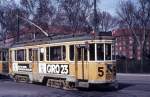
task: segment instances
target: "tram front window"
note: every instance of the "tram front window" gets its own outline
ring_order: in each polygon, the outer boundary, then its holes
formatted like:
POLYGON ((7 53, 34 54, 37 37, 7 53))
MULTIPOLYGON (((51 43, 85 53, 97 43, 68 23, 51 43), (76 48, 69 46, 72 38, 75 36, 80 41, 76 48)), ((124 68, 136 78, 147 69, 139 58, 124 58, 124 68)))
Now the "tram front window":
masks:
POLYGON ((97 60, 104 60, 104 44, 97 44, 97 60))
POLYGON ((89 55, 90 60, 94 61, 95 59, 95 44, 90 44, 89 47, 89 54, 90 56, 89 55))
POLYGON ((111 60, 111 44, 105 44, 105 59, 107 60, 111 60))

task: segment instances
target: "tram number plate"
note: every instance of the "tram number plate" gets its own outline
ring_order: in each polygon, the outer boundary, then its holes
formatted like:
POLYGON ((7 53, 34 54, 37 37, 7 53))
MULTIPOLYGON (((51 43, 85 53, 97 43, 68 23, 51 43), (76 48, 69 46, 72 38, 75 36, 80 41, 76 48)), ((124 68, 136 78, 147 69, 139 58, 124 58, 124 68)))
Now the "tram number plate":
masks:
POLYGON ((66 64, 57 64, 51 65, 53 64, 47 64, 46 69, 47 73, 60 74, 69 74, 69 66, 66 64))
POLYGON ((98 67, 98 76, 101 77, 104 75, 104 70, 103 72, 104 67, 98 67))

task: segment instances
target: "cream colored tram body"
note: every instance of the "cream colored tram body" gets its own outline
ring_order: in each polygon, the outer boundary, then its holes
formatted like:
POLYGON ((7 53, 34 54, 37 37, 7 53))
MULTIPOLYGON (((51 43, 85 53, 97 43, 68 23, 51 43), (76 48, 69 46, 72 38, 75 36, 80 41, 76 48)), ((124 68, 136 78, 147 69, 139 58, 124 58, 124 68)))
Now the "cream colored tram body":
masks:
POLYGON ((43 82, 52 87, 66 87, 70 88, 77 87, 89 87, 89 86, 94 84, 98 85, 105 84, 111 84, 116 83, 116 62, 114 58, 114 50, 113 48, 114 40, 112 36, 99 36, 94 38, 94 39, 90 36, 83 36, 81 37, 77 37, 62 39, 57 39, 42 41, 31 42, 25 43, 19 43, 15 45, 12 46, 9 51, 10 55, 9 68, 9 73, 14 77, 16 81, 35 82, 43 82))

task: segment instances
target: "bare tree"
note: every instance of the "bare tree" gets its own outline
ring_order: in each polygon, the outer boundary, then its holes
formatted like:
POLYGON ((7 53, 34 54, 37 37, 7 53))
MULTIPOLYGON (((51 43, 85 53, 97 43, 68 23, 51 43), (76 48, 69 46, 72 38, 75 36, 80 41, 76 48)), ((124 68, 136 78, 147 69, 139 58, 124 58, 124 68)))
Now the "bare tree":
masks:
MULTIPOLYGON (((117 21, 117 18, 113 17, 110 13, 104 11, 100 12, 102 11, 98 11, 97 14, 97 24, 99 31, 104 31, 105 32, 110 31, 114 28, 116 27, 117 23, 118 19, 117 21)), ((93 22, 94 18, 93 20, 94 16, 92 13, 91 17, 91 21, 89 21, 93 24, 91 25, 94 25, 94 20, 93 22)))
POLYGON ((25 9, 28 14, 28 17, 24 17, 30 20, 36 24, 44 29, 45 29, 49 26, 47 25, 51 25, 52 24, 55 13, 55 8, 52 1, 50 0, 21 0, 21 4, 24 9, 25 9))
MULTIPOLYGON (((18 24, 16 15, 19 14, 20 14, 20 16, 24 15, 25 13, 23 9, 19 9, 16 3, 15 2, 15 1, 6 0, 2 0, 0 6, 1 7, 0 10, 0 18, 1 30, 2 34, 1 34, 3 37, 4 43, 6 38, 6 34, 8 34, 8 33, 12 35, 16 35, 16 33, 18 30, 18 24)), ((19 22, 22 23, 22 21, 19 22)))
MULTIPOLYGON (((137 44, 137 47, 139 47, 141 54, 141 64, 142 64, 143 64, 143 60, 144 56, 146 53, 146 51, 144 47, 149 38, 149 31, 150 15, 150 1, 148 0, 139 0, 139 4, 137 5, 136 6, 133 2, 129 1, 122 1, 119 8, 121 10, 118 10, 118 14, 120 18, 130 31, 133 36, 134 39, 136 44, 137 44)), ((141 69, 142 67, 143 69, 142 65, 141 66, 141 69)), ((141 70, 142 73, 142 69, 141 70)))
POLYGON ((92 10, 93 4, 94 3, 90 0, 58 0, 59 6, 58 4, 59 10, 59 15, 61 14, 61 16, 62 17, 58 16, 56 17, 61 18, 62 22, 63 24, 61 25, 65 25, 71 27, 71 28, 73 31, 73 33, 79 32, 79 29, 81 29, 87 26, 88 26, 88 24, 87 19, 92 10))

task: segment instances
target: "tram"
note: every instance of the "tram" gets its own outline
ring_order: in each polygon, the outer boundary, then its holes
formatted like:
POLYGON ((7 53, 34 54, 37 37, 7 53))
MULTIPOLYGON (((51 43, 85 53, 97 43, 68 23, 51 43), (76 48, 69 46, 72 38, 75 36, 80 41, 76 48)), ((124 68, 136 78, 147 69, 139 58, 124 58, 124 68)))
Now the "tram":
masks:
POLYGON ((33 41, 21 43, 17 43, 12 46, 9 50, 9 72, 17 82, 37 82, 46 83, 47 86, 61 88, 77 88, 79 87, 88 88, 92 85, 96 85, 109 84, 113 85, 116 89, 118 87, 116 77, 116 63, 114 49, 114 38, 110 35, 101 35, 94 37, 94 39, 89 35, 85 36, 82 36, 63 38, 44 40, 44 39, 40 41, 33 41))

